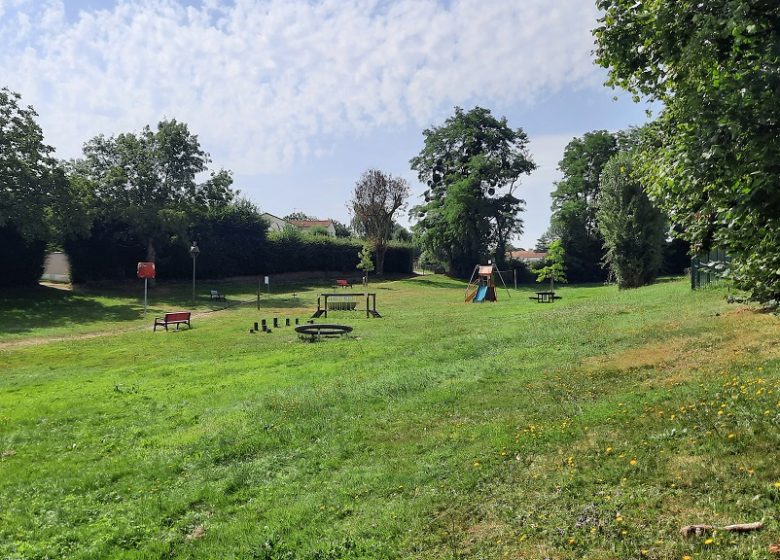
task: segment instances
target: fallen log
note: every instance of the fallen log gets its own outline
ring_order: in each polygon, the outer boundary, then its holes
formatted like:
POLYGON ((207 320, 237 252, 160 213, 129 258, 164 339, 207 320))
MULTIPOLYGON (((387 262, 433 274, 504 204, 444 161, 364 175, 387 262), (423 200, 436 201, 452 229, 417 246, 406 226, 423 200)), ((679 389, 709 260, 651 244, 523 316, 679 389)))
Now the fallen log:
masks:
POLYGON ((701 524, 688 525, 681 528, 680 533, 687 538, 694 536, 700 536, 709 534, 716 530, 730 532, 747 532, 761 529, 764 525, 763 521, 758 521, 758 522, 734 524, 720 527, 711 525, 701 524))

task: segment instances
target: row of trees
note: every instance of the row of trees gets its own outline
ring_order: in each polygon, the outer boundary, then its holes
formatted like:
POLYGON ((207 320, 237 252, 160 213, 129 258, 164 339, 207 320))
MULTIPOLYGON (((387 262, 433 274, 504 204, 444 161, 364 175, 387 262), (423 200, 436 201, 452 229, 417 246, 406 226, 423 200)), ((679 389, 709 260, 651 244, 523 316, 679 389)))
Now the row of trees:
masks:
MULTIPOLYGON (((75 276, 80 280, 95 278, 117 279, 132 276, 137 260, 162 262, 170 275, 186 271, 187 247, 197 239, 213 266, 204 268, 207 275, 248 274, 266 265, 279 272, 281 263, 271 261, 286 250, 277 243, 289 240, 289 231, 278 240, 267 241, 267 224, 254 204, 238 196, 230 171, 210 168, 211 160, 187 125, 174 120, 160 122, 155 129, 147 126, 139 133, 125 133, 109 137, 100 135, 84 143, 82 158, 66 162, 58 161, 45 141, 33 108, 23 106, 19 95, 6 89, 0 90, 0 256, 5 264, 0 280, 4 284, 22 284, 38 282, 47 245, 63 246, 71 256, 75 276)), ((382 273, 389 241, 410 235, 393 220, 397 211, 404 207, 409 191, 407 182, 371 169, 358 180, 350 206, 353 213, 352 231, 336 221, 337 237, 350 237, 356 232, 366 239, 375 256, 378 273, 382 273)), ((357 263, 357 251, 351 243, 330 246, 314 243, 312 248, 323 254, 319 262, 343 266, 348 260, 357 263), (343 252, 351 246, 354 258, 347 258, 343 252)), ((310 219, 301 213, 290 215, 287 219, 310 219)), ((398 269, 398 255, 394 255, 393 268, 398 269)), ((309 246, 292 240, 289 246, 309 246)))
POLYGON ((664 265, 667 272, 680 272, 687 259, 687 246, 667 239, 668 224, 663 214, 649 199, 635 169, 635 161, 639 155, 641 130, 633 130, 613 134, 603 130, 586 133, 583 137, 573 139, 566 147, 559 168, 564 174, 552 193, 553 207, 550 230, 538 241, 537 249, 544 250, 554 238, 560 240, 564 253, 568 278, 577 282, 602 281, 610 274, 623 289, 652 283, 664 265))
POLYGON ((597 0, 602 15, 599 26, 594 32, 597 44, 597 62, 609 70, 609 84, 629 90, 635 97, 660 102, 660 113, 641 138, 634 171, 653 199, 672 220, 676 235, 689 242, 696 253, 718 246, 732 257, 729 276, 757 300, 780 300, 780 191, 777 187, 780 163, 780 3, 773 1, 735 0, 636 2, 632 0, 597 0))

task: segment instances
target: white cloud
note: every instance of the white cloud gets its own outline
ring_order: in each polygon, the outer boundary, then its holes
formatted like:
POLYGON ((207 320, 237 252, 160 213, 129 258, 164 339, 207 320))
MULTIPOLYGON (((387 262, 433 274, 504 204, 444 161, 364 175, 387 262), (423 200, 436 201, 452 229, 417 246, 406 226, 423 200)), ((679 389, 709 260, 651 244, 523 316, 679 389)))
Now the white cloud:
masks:
POLYGON ((445 6, 428 0, 237 0, 227 6, 213 0, 189 8, 172 0, 123 0, 109 9, 81 13, 68 19, 61 0, 0 2, 0 45, 0 75, 7 86, 21 93, 25 102, 35 105, 48 140, 63 158, 77 156, 83 141, 99 133, 112 134, 137 129, 167 117, 186 121, 219 163, 240 173, 268 173, 329 151, 331 141, 388 126, 428 125, 451 113, 452 105, 497 101, 527 102, 561 88, 599 82, 591 60, 592 39, 589 32, 596 17, 595 3, 585 0, 453 0, 445 6))

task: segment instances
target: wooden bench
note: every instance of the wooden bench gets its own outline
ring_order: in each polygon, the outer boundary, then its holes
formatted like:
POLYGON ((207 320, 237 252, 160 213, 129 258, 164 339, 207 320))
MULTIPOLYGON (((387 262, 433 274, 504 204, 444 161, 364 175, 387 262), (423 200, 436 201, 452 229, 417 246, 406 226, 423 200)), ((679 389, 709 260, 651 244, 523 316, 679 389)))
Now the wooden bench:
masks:
POLYGON ((210 290, 210 299, 213 300, 222 301, 226 301, 226 300, 225 296, 218 291, 216 290, 210 290))
POLYGON ((344 288, 351 287, 351 283, 348 280, 344 279, 338 279, 337 278, 335 287, 339 287, 344 288))
POLYGON ((176 328, 178 331, 179 325, 185 324, 191 329, 191 312, 185 311, 181 311, 179 312, 165 313, 164 318, 156 317, 153 330, 156 331, 156 326, 164 326, 167 332, 168 329, 168 325, 176 324, 176 328))

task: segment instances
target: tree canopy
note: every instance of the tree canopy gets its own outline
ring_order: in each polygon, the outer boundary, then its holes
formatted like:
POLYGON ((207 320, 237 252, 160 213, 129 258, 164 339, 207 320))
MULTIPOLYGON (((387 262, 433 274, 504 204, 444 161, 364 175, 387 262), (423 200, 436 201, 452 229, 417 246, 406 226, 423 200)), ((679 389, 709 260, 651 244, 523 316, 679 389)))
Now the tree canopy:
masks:
POLYGON ((758 299, 780 298, 780 190, 776 186, 780 166, 780 3, 768 0, 712 0, 707 2, 670 0, 639 2, 631 0, 599 0, 600 25, 594 32, 597 42, 597 61, 610 71, 610 83, 664 104, 645 144, 640 170, 653 196, 668 212, 681 235, 692 243, 695 252, 718 246, 732 255, 732 277, 758 299))
POLYGON ((550 289, 554 290, 554 282, 567 283, 566 273, 565 252, 561 239, 555 239, 549 245, 547 252, 547 258, 544 266, 535 271, 537 282, 542 282, 546 280, 550 280, 550 289))
POLYGON ((511 236, 522 231, 522 220, 518 217, 525 203, 514 195, 520 177, 533 171, 536 167, 528 151, 528 137, 521 128, 513 129, 508 126, 506 118, 496 119, 487 108, 476 107, 468 112, 457 106, 454 115, 448 118, 442 126, 427 129, 423 132, 424 146, 419 155, 411 159, 411 168, 417 172, 419 180, 428 186, 424 194, 425 202, 412 209, 412 216, 419 220, 414 228, 423 249, 447 263, 451 272, 461 276, 467 275, 475 265, 492 252, 497 263, 504 263, 506 245, 511 236))
POLYGON ((3 87, 0 91, 0 227, 12 227, 27 241, 49 240, 53 223, 63 217, 62 206, 67 206, 67 184, 63 170, 53 155, 54 149, 45 143, 43 132, 36 120, 37 114, 31 106, 25 107, 21 104, 21 96, 3 87))
POLYGON ((185 237, 190 215, 217 205, 225 205, 232 201, 236 194, 231 188, 233 178, 226 170, 212 171, 206 181, 198 182, 199 176, 208 171, 209 155, 201 149, 197 136, 190 133, 186 124, 172 120, 160 122, 155 131, 146 126, 140 134, 126 133, 113 137, 98 136, 84 144, 84 158, 71 164, 71 179, 87 183, 95 194, 95 211, 105 217, 118 218, 128 225, 132 233, 143 239, 147 247, 147 260, 155 261, 156 245, 172 235, 185 237))
POLYGON ((384 266, 384 256, 387 248, 387 244, 393 232, 394 218, 397 211, 405 207, 410 191, 408 183, 405 179, 388 174, 376 169, 370 169, 363 173, 355 186, 350 204, 355 229, 361 233, 369 240, 374 248, 376 256, 376 273, 382 275, 384 266))
POLYGON ((597 215, 598 225, 604 240, 604 246, 606 250, 605 261, 609 266, 620 288, 634 288, 649 284, 655 280, 662 263, 666 222, 664 216, 650 201, 634 172, 633 155, 627 152, 621 152, 611 158, 604 167, 601 178, 601 187, 597 215))
POLYGON ((552 206, 551 231, 553 235, 561 240, 565 253, 569 277, 575 281, 591 281, 604 279, 606 274, 602 264, 605 255, 604 248, 604 240, 598 227, 596 216, 600 190, 600 176, 605 164, 618 150, 618 142, 615 135, 604 130, 585 133, 581 138, 574 138, 565 148, 563 157, 559 164, 559 169, 563 174, 563 178, 555 184, 555 188, 552 194, 552 206))

